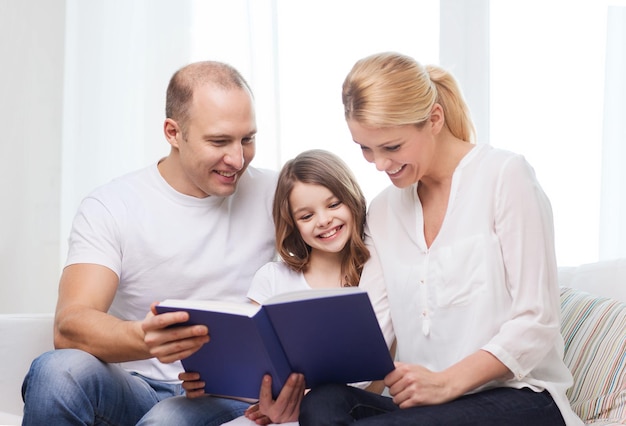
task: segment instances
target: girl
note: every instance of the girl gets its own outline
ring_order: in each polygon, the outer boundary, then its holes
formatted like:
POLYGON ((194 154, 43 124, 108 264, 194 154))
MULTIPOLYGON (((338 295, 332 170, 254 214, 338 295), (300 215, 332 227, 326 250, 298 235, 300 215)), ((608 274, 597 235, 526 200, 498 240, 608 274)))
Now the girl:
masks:
MULTIPOLYGON (((366 212, 366 200, 356 180, 347 165, 337 156, 327 151, 317 149, 303 152, 285 164, 280 172, 273 202, 273 215, 276 237, 276 247, 281 261, 267 263, 257 271, 248 293, 249 300, 259 304, 275 294, 302 289, 354 286, 358 286, 363 269, 370 256, 370 252, 364 241, 364 232, 366 212)), ((271 378, 266 376, 260 395, 260 402, 251 406, 245 414, 248 419, 259 424, 291 422, 297 420, 300 402, 304 394, 304 378, 294 373, 275 402, 270 395, 271 378)), ((199 381, 196 373, 182 373, 180 377, 188 397, 193 398, 203 394, 204 383, 199 381)), ((383 382, 352 384, 380 394, 384 386, 383 382)))
POLYGON ((273 204, 273 216, 276 233, 276 247, 282 261, 269 263, 257 271, 248 294, 249 299, 262 304, 268 297, 282 292, 306 288, 357 286, 365 263, 370 255, 364 241, 364 229, 366 210, 366 202, 362 192, 352 173, 342 160, 332 153, 321 150, 311 150, 302 153, 285 164, 279 176, 273 204))

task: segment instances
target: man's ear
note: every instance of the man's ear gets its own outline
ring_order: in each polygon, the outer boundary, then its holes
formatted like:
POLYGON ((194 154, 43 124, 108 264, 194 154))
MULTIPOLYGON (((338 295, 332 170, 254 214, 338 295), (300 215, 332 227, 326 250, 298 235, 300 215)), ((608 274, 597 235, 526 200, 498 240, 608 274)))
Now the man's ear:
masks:
POLYGON ((164 134, 167 140, 172 147, 179 148, 179 141, 182 140, 182 133, 180 128, 177 122, 167 117, 164 123, 164 134))
POLYGON ((445 119, 444 112, 442 107, 439 103, 435 103, 432 108, 429 120, 432 128, 433 134, 438 134, 445 125, 445 119))

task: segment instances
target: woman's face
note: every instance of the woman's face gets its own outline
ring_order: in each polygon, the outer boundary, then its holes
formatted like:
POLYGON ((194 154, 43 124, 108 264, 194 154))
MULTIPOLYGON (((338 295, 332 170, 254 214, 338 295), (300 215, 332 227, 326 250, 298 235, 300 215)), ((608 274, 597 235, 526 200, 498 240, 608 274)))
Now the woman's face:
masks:
POLYGON ((404 188, 415 183, 427 175, 433 160, 435 144, 435 139, 428 122, 420 128, 413 125, 407 125, 381 128, 367 127, 354 120, 348 120, 347 123, 353 139, 361 148, 364 158, 369 162, 375 164, 377 169, 386 173, 395 187, 404 188))

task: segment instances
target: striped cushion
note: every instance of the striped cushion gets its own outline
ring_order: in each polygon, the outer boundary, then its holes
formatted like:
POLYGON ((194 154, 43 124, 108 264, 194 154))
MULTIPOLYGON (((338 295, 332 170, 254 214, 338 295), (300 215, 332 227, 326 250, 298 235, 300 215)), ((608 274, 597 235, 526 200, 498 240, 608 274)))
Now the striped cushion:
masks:
POLYGON ((597 297, 585 292, 570 288, 561 288, 561 330, 565 343, 565 362, 574 376, 574 386, 567 391, 572 407, 582 420, 589 424, 598 422, 598 424, 612 421, 626 424, 626 304, 609 298, 597 297))

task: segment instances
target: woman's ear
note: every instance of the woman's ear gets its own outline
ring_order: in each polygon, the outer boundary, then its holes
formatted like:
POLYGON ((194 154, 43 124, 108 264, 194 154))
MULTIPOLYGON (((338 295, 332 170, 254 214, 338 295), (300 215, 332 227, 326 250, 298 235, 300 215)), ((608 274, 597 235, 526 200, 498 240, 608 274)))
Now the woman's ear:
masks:
POLYGON ((445 118, 443 109, 439 103, 435 103, 432 108, 429 120, 432 128, 433 134, 438 134, 445 125, 445 118))
POLYGON ((179 140, 178 136, 181 136, 182 140, 182 133, 180 128, 177 122, 169 118, 167 118, 164 123, 164 134, 167 140, 172 147, 179 148, 179 140))

